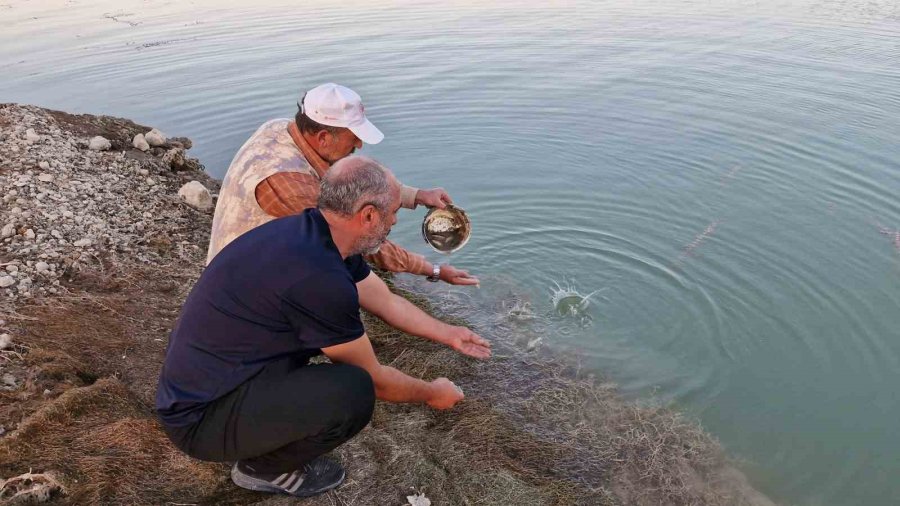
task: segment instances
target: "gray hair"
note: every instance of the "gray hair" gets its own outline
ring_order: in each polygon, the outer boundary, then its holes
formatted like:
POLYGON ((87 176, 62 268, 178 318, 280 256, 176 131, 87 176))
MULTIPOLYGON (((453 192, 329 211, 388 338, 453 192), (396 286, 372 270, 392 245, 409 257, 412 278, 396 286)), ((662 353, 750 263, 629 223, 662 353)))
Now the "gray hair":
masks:
POLYGON ((338 161, 327 171, 323 179, 318 200, 318 207, 323 210, 330 211, 345 217, 350 217, 366 205, 372 204, 382 213, 389 212, 389 208, 395 183, 388 170, 375 160, 360 156, 349 156, 338 161))

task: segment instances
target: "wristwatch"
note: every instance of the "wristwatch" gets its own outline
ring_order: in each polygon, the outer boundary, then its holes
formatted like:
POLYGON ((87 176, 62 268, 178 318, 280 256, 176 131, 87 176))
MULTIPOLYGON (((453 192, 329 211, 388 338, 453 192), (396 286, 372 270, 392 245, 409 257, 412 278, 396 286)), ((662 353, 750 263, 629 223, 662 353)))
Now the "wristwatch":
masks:
POLYGON ((436 282, 440 280, 440 274, 441 270, 439 264, 435 263, 433 266, 432 274, 426 277, 427 280, 431 282, 436 282))

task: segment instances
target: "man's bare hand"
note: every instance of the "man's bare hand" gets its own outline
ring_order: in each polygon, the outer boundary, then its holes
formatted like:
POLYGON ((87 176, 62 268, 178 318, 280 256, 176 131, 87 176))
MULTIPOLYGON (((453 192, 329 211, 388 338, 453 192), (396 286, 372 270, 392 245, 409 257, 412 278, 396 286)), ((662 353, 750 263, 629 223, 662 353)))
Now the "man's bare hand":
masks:
POLYGON ((455 326, 453 330, 450 340, 447 344, 453 349, 462 354, 479 359, 485 359, 491 357, 491 346, 489 342, 467 328, 460 326, 455 326))
POLYGON ((448 264, 441 265, 440 280, 452 285, 478 285, 480 282, 477 277, 470 275, 467 271, 455 268, 448 264))
POLYGON ((433 390, 433 396, 426 402, 429 406, 435 409, 442 410, 452 408, 455 404, 464 399, 464 395, 461 389, 452 382, 446 378, 438 378, 431 382, 431 386, 433 390))
POLYGON ((447 204, 452 204, 452 200, 445 190, 442 188, 434 188, 429 190, 418 190, 415 200, 416 205, 424 205, 430 207, 435 207, 443 210, 447 204))

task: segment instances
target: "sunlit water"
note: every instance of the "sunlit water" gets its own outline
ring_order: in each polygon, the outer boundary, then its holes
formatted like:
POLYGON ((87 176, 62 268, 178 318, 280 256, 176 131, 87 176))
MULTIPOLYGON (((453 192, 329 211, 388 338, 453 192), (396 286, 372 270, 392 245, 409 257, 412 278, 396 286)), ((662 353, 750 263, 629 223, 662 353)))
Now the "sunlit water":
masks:
MULTIPOLYGON (((438 287, 439 293, 471 301, 471 318, 528 346, 564 353, 616 380, 630 397, 670 402, 699 418, 743 464, 755 485, 777 500, 805 505, 894 504, 899 500, 900 341, 900 9, 893 1, 609 1, 575 6, 562 3, 363 3, 333 7, 301 7, 262 0, 231 6, 211 1, 31 2, 0 0, 0 99, 67 110, 124 116, 195 140, 193 151, 219 177, 239 146, 263 120, 293 115, 300 91, 329 80, 349 85, 363 95, 370 117, 387 135, 385 142, 363 151, 384 161, 409 185, 443 185, 473 219, 473 239, 451 261, 482 277, 481 290, 438 287), (551 296, 558 283, 583 295, 604 288, 570 315, 556 310, 551 296)), ((421 210, 404 214, 392 237, 437 260, 419 237, 421 210)))

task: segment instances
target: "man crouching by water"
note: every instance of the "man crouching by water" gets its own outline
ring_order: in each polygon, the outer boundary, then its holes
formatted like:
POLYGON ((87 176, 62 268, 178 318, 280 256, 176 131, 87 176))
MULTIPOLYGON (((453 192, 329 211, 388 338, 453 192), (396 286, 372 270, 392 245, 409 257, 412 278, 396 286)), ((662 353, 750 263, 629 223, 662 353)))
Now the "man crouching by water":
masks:
POLYGON ((469 329, 440 322, 391 292, 379 277, 371 273, 361 255, 376 251, 390 232, 400 205, 400 185, 389 170, 367 157, 348 157, 337 162, 324 177, 317 207, 261 225, 235 239, 214 258, 189 294, 169 343, 158 386, 156 407, 166 432, 175 445, 190 456, 206 461, 236 461, 230 474, 234 483, 247 489, 298 496, 315 495, 337 487, 346 476, 341 466, 323 455, 356 435, 371 419, 375 401, 426 403, 434 409, 449 409, 464 398, 463 393, 446 377, 424 382, 378 362, 359 315, 360 306, 401 331, 444 344, 468 356, 483 359, 491 356, 490 344, 469 329), (332 364, 308 365, 309 358, 324 352, 332 364))

